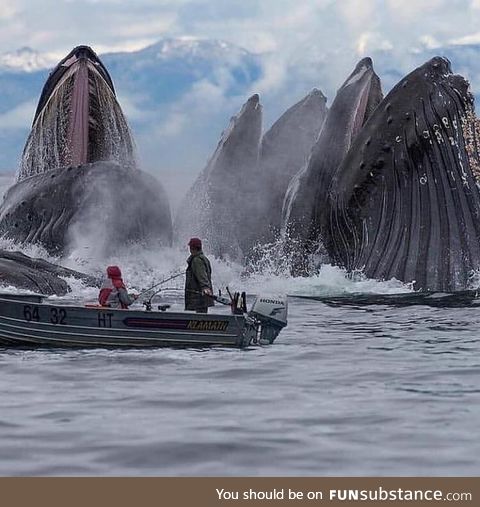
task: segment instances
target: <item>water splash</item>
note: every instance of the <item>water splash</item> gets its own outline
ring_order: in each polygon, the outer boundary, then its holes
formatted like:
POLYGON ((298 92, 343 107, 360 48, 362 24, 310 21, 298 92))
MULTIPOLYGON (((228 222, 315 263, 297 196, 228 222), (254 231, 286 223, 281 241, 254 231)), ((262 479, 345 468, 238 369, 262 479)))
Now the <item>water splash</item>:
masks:
MULTIPOLYGON (((343 269, 329 264, 323 264, 316 274, 308 277, 292 276, 287 260, 275 253, 275 246, 270 245, 264 252, 264 257, 258 258, 257 263, 246 266, 230 261, 217 258, 206 252, 211 261, 213 274, 213 283, 215 291, 221 289, 223 294, 227 286, 233 291, 244 290, 251 294, 283 294, 316 296, 360 293, 369 294, 386 294, 403 293, 413 291, 411 284, 405 284, 397 280, 381 281, 369 279, 360 273, 350 274, 343 269)), ((152 286, 172 274, 186 269, 186 260, 189 254, 186 248, 173 247, 154 249, 146 249, 139 245, 130 246, 118 251, 110 257, 99 259, 94 252, 84 248, 74 251, 67 257, 61 258, 50 255, 39 246, 30 245, 21 249, 25 254, 34 257, 39 257, 62 266, 96 276, 102 276, 107 265, 120 265, 126 283, 130 290, 140 291, 152 286)), ((65 279, 72 288, 72 292, 65 298, 83 301, 93 301, 97 297, 98 289, 86 286, 81 280, 65 279)), ((180 277, 168 283, 169 295, 180 302, 183 297, 184 278, 180 277)), ((9 250, 19 250, 18 245, 8 240, 0 240, 0 247, 9 250)))
POLYGON ((52 169, 64 166, 69 157, 67 140, 68 134, 70 102, 74 83, 74 69, 72 68, 65 75, 56 88, 56 92, 52 95, 42 111, 35 121, 24 148, 17 180, 20 181, 28 177, 43 173, 52 169))
POLYGON ((469 280, 468 287, 466 287, 470 290, 475 290, 480 289, 480 270, 476 270, 471 273, 469 280))
POLYGON ((255 250, 256 256, 244 274, 243 279, 248 285, 249 290, 255 293, 267 291, 277 293, 285 293, 293 295, 303 295, 314 296, 352 294, 352 293, 381 294, 403 293, 413 291, 412 284, 406 284, 394 279, 386 281, 381 281, 369 279, 360 272, 349 273, 344 269, 330 264, 320 249, 316 254, 308 256, 309 268, 309 276, 301 276, 291 275, 296 271, 292 269, 297 261, 299 245, 293 240, 286 242, 284 237, 269 245, 257 245, 255 250))

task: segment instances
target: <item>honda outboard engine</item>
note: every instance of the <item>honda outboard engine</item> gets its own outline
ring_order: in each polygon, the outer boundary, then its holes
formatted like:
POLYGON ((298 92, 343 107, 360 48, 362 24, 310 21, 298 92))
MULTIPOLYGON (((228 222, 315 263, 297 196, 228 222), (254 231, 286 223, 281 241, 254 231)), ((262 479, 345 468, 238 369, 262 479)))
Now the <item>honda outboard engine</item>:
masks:
POLYGON ((254 302, 252 307, 248 315, 257 321, 260 325, 260 334, 259 339, 260 343, 272 343, 278 335, 281 330, 287 325, 287 297, 278 297, 258 296, 254 302))

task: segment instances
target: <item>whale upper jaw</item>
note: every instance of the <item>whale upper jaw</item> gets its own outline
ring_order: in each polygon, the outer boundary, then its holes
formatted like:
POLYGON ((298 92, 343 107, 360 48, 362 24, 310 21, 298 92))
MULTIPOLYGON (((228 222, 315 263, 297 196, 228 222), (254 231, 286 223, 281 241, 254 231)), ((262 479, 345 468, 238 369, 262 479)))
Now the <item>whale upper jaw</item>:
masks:
POLYGON ((91 47, 84 45, 79 45, 72 50, 68 55, 64 57, 50 73, 48 78, 43 88, 42 93, 31 125, 35 124, 36 119, 44 108, 59 82, 67 71, 74 65, 78 65, 80 61, 88 61, 94 66, 96 70, 102 77, 114 94, 115 92, 113 82, 107 70, 91 47))

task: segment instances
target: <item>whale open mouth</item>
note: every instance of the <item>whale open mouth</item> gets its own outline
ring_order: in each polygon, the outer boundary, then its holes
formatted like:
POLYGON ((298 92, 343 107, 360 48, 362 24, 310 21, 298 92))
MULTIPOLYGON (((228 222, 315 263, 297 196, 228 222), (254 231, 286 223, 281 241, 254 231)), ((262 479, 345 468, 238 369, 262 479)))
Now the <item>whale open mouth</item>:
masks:
POLYGON ((68 136, 68 145, 70 148, 70 159, 68 162, 72 165, 76 165, 85 164, 88 160, 89 96, 89 77, 88 62, 83 59, 79 61, 78 69, 73 78, 74 80, 71 100, 69 125, 68 136))
POLYGON ((113 91, 104 82, 103 76, 99 75, 98 67, 90 57, 89 53, 82 51, 78 56, 74 55, 62 65, 69 68, 58 81, 53 92, 45 104, 43 109, 39 114, 39 120, 49 109, 51 105, 54 109, 61 100, 64 118, 60 120, 68 125, 66 132, 66 143, 65 148, 61 153, 60 166, 76 166, 90 162, 95 161, 96 146, 94 133, 89 132, 96 130, 101 120, 101 113, 98 109, 98 102, 106 102, 114 100, 113 91))
POLYGON ((354 139, 363 126, 366 120, 367 105, 368 105, 371 86, 371 79, 367 79, 364 86, 359 96, 358 101, 353 114, 353 119, 351 129, 351 135, 352 139, 354 139))
POLYGON ((382 98, 381 87, 376 76, 373 72, 372 68, 367 68, 359 79, 363 79, 362 86, 358 94, 356 102, 352 112, 352 118, 350 126, 350 144, 351 144, 370 117, 376 107, 382 98))
POLYGON ((35 115, 31 133, 27 141, 22 158, 19 180, 57 168, 82 165, 99 161, 113 161, 130 166, 134 165, 134 145, 124 116, 116 99, 112 81, 108 73, 92 50, 84 45, 72 51, 52 72, 44 87, 35 115))

